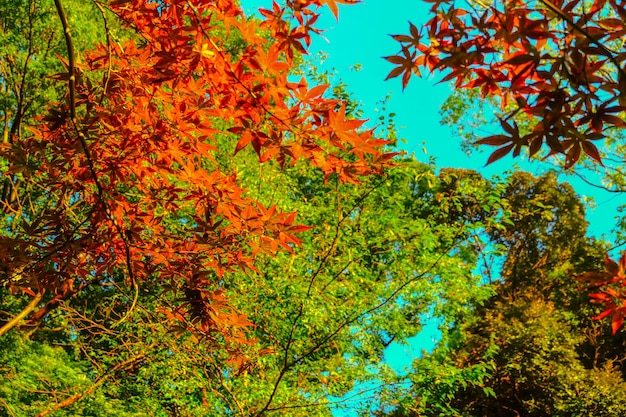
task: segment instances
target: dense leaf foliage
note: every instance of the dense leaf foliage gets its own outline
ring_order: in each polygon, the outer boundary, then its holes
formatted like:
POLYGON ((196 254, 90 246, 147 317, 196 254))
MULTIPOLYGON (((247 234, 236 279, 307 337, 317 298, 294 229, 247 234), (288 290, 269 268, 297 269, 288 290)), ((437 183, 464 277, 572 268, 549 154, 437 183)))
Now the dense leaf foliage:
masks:
MULTIPOLYGON (((433 2, 432 17, 420 30, 411 23, 410 34, 393 36, 401 45, 401 54, 386 58, 397 66, 389 75, 389 79, 403 74, 403 87, 420 68, 444 72, 443 81, 452 81, 456 89, 477 89, 482 99, 491 98, 500 108, 498 134, 480 138, 474 143, 498 147, 487 160, 487 165, 511 153, 517 157, 526 147, 531 158, 546 146, 549 151, 546 156, 565 155, 564 168, 573 167, 584 154, 597 163, 603 164, 602 147, 596 146, 597 141, 606 138, 605 157, 613 165, 605 176, 605 182, 612 191, 623 191, 623 129, 626 125, 624 114, 626 110, 626 53, 623 40, 626 33, 626 9, 623 1, 605 0, 586 2, 578 0, 564 1, 539 0, 535 2, 516 0, 490 4, 470 3, 462 5, 446 0, 433 2)), ((606 287, 592 296, 607 307, 597 318, 611 316, 613 328, 616 332, 622 322, 622 307, 625 298, 620 291, 605 286, 617 280, 594 280, 594 285, 606 287)), ((456 110, 447 108, 453 115, 456 110)), ((581 174, 585 178, 589 172, 581 174)))
POLYGON ((118 43, 107 31, 106 42, 78 59, 69 21, 61 2, 54 3, 65 34, 63 57, 64 71, 51 76, 67 86, 63 100, 27 130, 19 117, 4 125, 10 131, 2 153, 6 160, 4 208, 11 226, 3 230, 2 281, 14 294, 25 293, 35 298, 26 313, 42 299, 46 302, 28 319, 34 324, 60 304, 89 287, 105 284, 131 287, 136 295, 143 282, 159 279, 164 291, 176 294, 176 304, 163 306, 163 312, 181 327, 201 333, 210 341, 236 345, 246 340, 241 330, 251 323, 231 307, 223 291, 225 275, 235 270, 257 271, 253 260, 259 255, 291 250, 300 240, 294 235, 309 228, 295 223, 295 213, 263 205, 246 195, 240 185, 237 172, 224 169, 217 158, 227 140, 236 141, 235 153, 251 145, 261 163, 276 159, 282 167, 305 159, 323 172, 326 179, 335 176, 341 181, 358 182, 361 176, 379 172, 391 155, 383 155, 379 148, 386 143, 362 127, 363 121, 347 118, 343 103, 323 96, 327 86, 309 87, 304 78, 297 83, 287 79, 295 51, 302 53, 310 41, 316 14, 309 8, 321 2, 304 2, 289 19, 276 4, 263 23, 247 19, 233 1, 199 2, 167 2, 121 1, 99 6, 106 25, 114 18, 136 33, 118 43), (264 30, 273 42, 259 35, 264 30))
POLYGON ((488 262, 489 267, 500 279, 493 283, 495 295, 460 318, 433 353, 415 362, 411 400, 404 399, 392 415, 504 416, 509 415, 540 416, 562 416, 583 415, 616 416, 626 412, 625 373, 623 365, 625 340, 622 334, 614 336, 609 329, 591 319, 592 310, 573 275, 597 267, 602 261, 603 245, 585 236, 586 228, 583 206, 569 185, 558 183, 553 175, 536 178, 524 173, 516 173, 509 180, 503 196, 510 204, 511 214, 505 228, 490 229, 490 245, 503 245, 501 256, 488 262))

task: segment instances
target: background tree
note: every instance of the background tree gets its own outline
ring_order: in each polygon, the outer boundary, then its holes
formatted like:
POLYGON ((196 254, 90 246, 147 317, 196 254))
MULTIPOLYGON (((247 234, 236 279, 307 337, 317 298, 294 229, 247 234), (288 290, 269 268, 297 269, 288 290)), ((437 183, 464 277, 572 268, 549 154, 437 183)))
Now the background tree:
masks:
POLYGON ((525 173, 516 173, 508 180, 506 189, 502 196, 508 202, 511 213, 506 227, 489 229, 489 245, 501 245, 504 256, 490 265, 500 280, 493 283, 495 295, 481 305, 475 305, 452 329, 432 354, 416 361, 414 365, 412 402, 406 402, 391 415, 474 415, 496 416, 513 415, 544 416, 599 415, 614 416, 623 414, 626 409, 624 393, 624 339, 621 335, 614 337, 609 329, 592 320, 592 308, 573 275, 598 267, 602 262, 603 245, 587 236, 583 205, 568 184, 559 184, 553 175, 535 178, 525 173))
MULTIPOLYGON (((62 97, 65 86, 47 76, 63 71, 57 56, 66 53, 61 25, 53 4, 39 0, 21 1, 6 0, 0 4, 0 25, 3 35, 0 41, 0 87, 3 94, 0 102, 2 134, 4 144, 23 134, 23 127, 36 124, 35 117, 42 115, 45 105, 62 97)), ((105 39, 105 28, 95 20, 81 18, 81 16, 96 16, 99 12, 93 3, 70 1, 66 2, 69 10, 68 19, 75 31, 75 45, 78 51, 83 51, 94 46, 105 39)), ((112 22, 113 26, 110 30, 115 31, 119 37, 119 27, 112 22)))

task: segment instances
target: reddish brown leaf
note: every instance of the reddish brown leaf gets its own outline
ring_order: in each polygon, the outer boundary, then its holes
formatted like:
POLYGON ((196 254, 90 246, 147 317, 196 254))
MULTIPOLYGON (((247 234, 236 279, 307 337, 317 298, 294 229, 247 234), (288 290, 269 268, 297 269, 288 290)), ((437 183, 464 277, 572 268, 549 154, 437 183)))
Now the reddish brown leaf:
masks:
POLYGON ((606 254, 605 257, 605 268, 608 273, 612 275, 618 275, 620 271, 620 269, 619 265, 606 254))
POLYGON ((601 165, 603 165, 601 157, 597 148, 592 142, 588 141, 583 141, 582 143, 582 147, 585 153, 592 158, 601 165))
POLYGON ((503 135, 491 135, 493 136, 486 137, 479 140, 474 143, 482 145, 498 146, 511 142, 511 138, 509 136, 503 135))
POLYGON ((624 321, 624 310, 621 308, 617 309, 616 309, 614 313, 613 313, 611 326, 612 328, 612 334, 615 335, 624 321))
POLYGON ((510 144, 508 145, 498 149, 492 153, 485 164, 486 166, 502 158, 508 154, 513 149, 515 145, 514 144, 510 144))

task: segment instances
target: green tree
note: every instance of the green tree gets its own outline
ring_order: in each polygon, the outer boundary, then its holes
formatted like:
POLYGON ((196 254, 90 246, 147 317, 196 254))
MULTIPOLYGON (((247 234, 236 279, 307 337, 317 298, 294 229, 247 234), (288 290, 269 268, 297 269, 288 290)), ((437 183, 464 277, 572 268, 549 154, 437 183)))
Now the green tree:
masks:
MULTIPOLYGON (((65 93, 65 87, 49 76, 63 72, 63 66, 58 56, 66 56, 66 49, 61 24, 53 2, 44 0, 3 0, 0 4, 0 101, 2 140, 6 144, 14 137, 22 137, 24 127, 39 123, 35 116, 42 116, 45 108, 49 103, 58 101, 65 93)), ((113 41, 129 35, 120 26, 119 22, 103 9, 99 9, 94 2, 85 2, 68 0, 66 6, 68 10, 68 18, 74 33, 74 42, 79 61, 81 53, 99 43, 105 42, 108 36, 113 41), (84 18, 86 16, 101 16, 101 19, 84 18)))
POLYGON ((553 174, 537 178, 525 173, 516 173, 509 179, 503 197, 508 203, 511 213, 505 227, 488 230, 489 244, 502 246, 504 255, 491 265, 499 278, 493 285, 496 294, 482 305, 475 305, 467 315, 455 323, 451 331, 432 354, 416 362, 413 377, 413 400, 396 410, 396 415, 447 415, 492 416, 518 415, 531 416, 580 416, 585 415, 618 416, 626 413, 625 374, 622 364, 626 340, 620 335, 613 337, 605 326, 591 319, 592 309, 574 276, 601 265, 604 245, 586 236, 585 207, 568 184, 558 183, 553 174), (432 374, 440 376, 434 381, 432 374))

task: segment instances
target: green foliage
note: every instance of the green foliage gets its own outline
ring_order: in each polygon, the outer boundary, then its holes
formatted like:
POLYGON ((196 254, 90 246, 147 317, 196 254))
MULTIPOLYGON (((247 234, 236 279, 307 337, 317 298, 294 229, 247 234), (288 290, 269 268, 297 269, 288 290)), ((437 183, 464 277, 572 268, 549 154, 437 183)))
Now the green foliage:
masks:
MULTIPOLYGON (((242 313, 255 324, 251 334, 259 342, 249 348, 247 362, 227 363, 225 355, 211 349, 210 341, 197 341, 174 328, 163 338, 164 318, 155 308, 157 297, 164 297, 147 285, 140 291, 131 318, 121 322, 133 304, 133 290, 119 292, 103 286, 80 293, 71 305, 63 303, 38 328, 29 330, 32 339, 5 359, 15 374, 33 381, 31 389, 44 390, 34 373, 42 366, 24 358, 53 343, 65 348, 53 348, 60 366, 72 375, 52 394, 40 394, 36 404, 12 394, 5 400, 12 411, 26 404, 34 409, 44 403, 53 408, 77 393, 88 392, 62 411, 86 416, 93 401, 101 401, 103 410, 119 407, 130 415, 138 410, 150 415, 207 415, 260 415, 271 412, 297 416, 329 416, 332 409, 342 406, 338 398, 361 386, 372 386, 369 396, 391 401, 399 395, 387 387, 401 387, 404 378, 382 362, 384 350, 392 341, 402 342, 420 332, 423 317, 432 313, 446 317, 461 317, 467 306, 482 302, 492 293, 489 287, 479 285, 481 277, 472 273, 479 258, 474 237, 488 225, 498 223, 493 213, 501 213, 497 200, 489 200, 492 214, 465 212, 462 205, 494 197, 499 186, 488 186, 488 182, 457 181, 454 199, 435 197, 452 189, 451 172, 436 177, 431 168, 411 160, 402 161, 384 177, 370 179, 357 186, 331 180, 325 183, 321 174, 302 165, 284 169, 266 164, 260 168, 246 162, 255 155, 243 152, 228 162, 255 198, 286 210, 296 210, 316 228, 302 235, 302 246, 293 248, 294 253, 265 258, 258 266, 263 273, 240 273, 223 282, 223 288, 242 313), (257 187, 261 181, 271 181, 275 186, 272 190, 257 187)), ((453 380, 466 380, 485 372, 478 365, 474 371, 464 371, 453 380)), ((172 302, 181 294, 171 293, 172 302)))
MULTIPOLYGON (((0 391, 0 415, 30 417, 47 410, 60 398, 89 389, 94 381, 87 362, 78 360, 61 347, 45 343, 34 342, 14 336, 5 336, 2 341, 2 349, 0 349, 0 391)), ((89 397, 84 401, 69 406, 54 413, 54 416, 112 416, 137 417, 145 415, 142 409, 124 400, 111 398, 112 389, 105 389, 89 397)))
MULTIPOLYGON (((337 397, 368 381, 397 384, 399 377, 381 362, 385 347, 392 341, 401 342, 421 331, 421 316, 434 309, 437 313, 460 310, 462 305, 485 296, 484 289, 478 286, 479 277, 471 274, 472 262, 459 255, 469 246, 462 221, 453 220, 447 225, 438 222, 437 216, 448 217, 449 207, 431 200, 440 183, 430 169, 413 161, 403 161, 384 178, 366 181, 358 187, 332 182, 325 184, 319 174, 299 166, 285 172, 264 170, 262 175, 244 175, 247 179, 271 181, 279 186, 266 197, 288 210, 296 210, 317 227, 304 236, 302 247, 294 249, 295 257, 279 256, 262 265, 266 279, 248 276, 229 281, 238 284, 228 290, 244 301, 240 307, 263 332, 256 336, 268 346, 283 346, 283 350, 262 360, 262 365, 250 380, 258 389, 255 394, 261 394, 263 386, 257 375, 268 376, 266 390, 272 390, 282 373, 275 400, 276 404, 301 404, 303 399, 292 387, 305 391, 309 402, 318 402, 330 395, 337 397)), ((323 412, 322 408, 304 408, 302 413, 323 412)), ((248 189, 257 189, 252 183, 248 189)))
MULTIPOLYGON (((0 125, 2 129, 4 142, 9 140, 9 133, 20 136, 22 125, 31 125, 42 112, 43 106, 62 99, 65 87, 49 76, 63 72, 63 67, 59 58, 67 55, 60 21, 53 2, 41 0, 3 0, 0 5, 0 125)), ((101 16, 105 16, 112 42, 125 34, 119 24, 109 13, 101 14, 95 3, 70 0, 64 5, 68 10, 68 17, 73 31, 74 45, 78 53, 106 40, 105 20, 101 16), (100 18, 86 19, 86 15, 100 18)))
POLYGON ((613 337, 609 329, 591 320, 592 310, 584 293, 575 279, 576 274, 597 268, 602 262, 603 245, 587 237, 583 205, 569 185, 560 183, 551 175, 536 178, 529 174, 517 173, 510 177, 502 194, 509 210, 508 219, 501 227, 487 229, 488 245, 498 245, 504 249, 501 256, 493 259, 492 270, 497 270, 499 280, 493 284, 495 295, 481 305, 474 305, 470 312, 457 321, 433 354, 415 362, 415 373, 412 377, 413 402, 396 409, 397 415, 530 416, 576 416, 589 415, 618 416, 626 413, 626 395, 624 389, 624 369, 619 365, 624 358, 624 338, 620 335, 613 337), (438 375, 435 383, 429 380, 430 375, 438 375), (466 377, 454 385, 460 374, 466 377), (440 381, 450 389, 442 391, 440 381))

